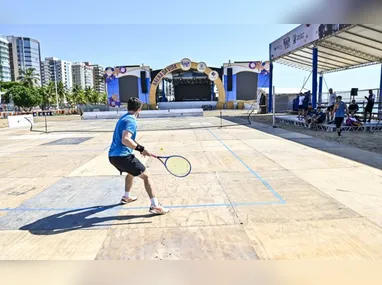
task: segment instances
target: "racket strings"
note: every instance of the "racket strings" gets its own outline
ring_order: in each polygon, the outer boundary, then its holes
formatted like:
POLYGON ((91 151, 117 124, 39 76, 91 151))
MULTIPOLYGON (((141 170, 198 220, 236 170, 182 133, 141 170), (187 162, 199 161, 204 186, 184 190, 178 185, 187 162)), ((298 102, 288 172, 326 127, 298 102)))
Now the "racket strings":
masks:
POLYGON ((184 158, 180 157, 170 157, 166 162, 166 167, 168 170, 168 171, 177 176, 184 176, 190 173, 191 167, 190 163, 184 158))

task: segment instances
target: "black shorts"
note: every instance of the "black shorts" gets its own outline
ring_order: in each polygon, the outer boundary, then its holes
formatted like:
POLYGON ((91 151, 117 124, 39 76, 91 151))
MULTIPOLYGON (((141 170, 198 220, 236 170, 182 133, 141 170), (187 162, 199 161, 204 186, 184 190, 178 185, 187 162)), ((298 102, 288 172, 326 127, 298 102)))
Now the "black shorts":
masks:
POLYGON ((303 105, 299 105, 298 108, 299 110, 303 110, 303 108, 304 110, 303 105))
POLYGON ((138 176, 143 173, 146 169, 144 165, 132 154, 131 155, 125 156, 119 156, 109 157, 110 162, 115 168, 121 172, 125 172, 129 174, 134 176, 138 176))
POLYGON ((329 112, 333 111, 334 107, 334 105, 329 106, 327 107, 327 111, 331 111, 329 112))
POLYGON ((336 128, 340 128, 341 127, 344 120, 344 117, 335 117, 335 120, 336 128))
POLYGON ((316 122, 319 124, 321 124, 325 121, 323 119, 319 118, 318 118, 316 122))

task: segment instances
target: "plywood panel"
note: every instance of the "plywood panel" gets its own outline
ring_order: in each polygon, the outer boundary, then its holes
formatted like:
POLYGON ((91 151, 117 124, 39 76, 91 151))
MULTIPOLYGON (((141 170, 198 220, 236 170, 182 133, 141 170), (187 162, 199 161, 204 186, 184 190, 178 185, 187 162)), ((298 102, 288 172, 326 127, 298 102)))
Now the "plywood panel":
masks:
POLYGON ((251 242, 248 238, 243 228, 239 226, 229 226, 223 227, 202 228, 198 227, 184 228, 164 228, 154 229, 150 228, 140 229, 118 229, 110 230, 104 243, 96 258, 97 259, 150 260, 227 260, 258 259, 251 242))
POLYGON ((364 218, 354 218, 352 219, 335 219, 316 221, 309 221, 299 222, 287 221, 283 223, 257 223, 246 227, 246 231, 253 242, 260 259, 283 260, 309 259, 316 260, 322 259, 326 260, 330 259, 335 260, 380 260, 382 257, 382 230, 364 218))
POLYGON ((367 172, 363 169, 354 168, 350 171, 343 169, 320 170, 314 171, 298 172, 294 172, 296 176, 300 177, 302 180, 307 181, 331 197, 336 200, 364 216, 369 217, 380 225, 382 225, 382 192, 380 191, 382 188, 382 177, 373 172, 367 172))
MULTIPOLYGON (((184 208, 171 208, 171 212, 165 215, 159 216, 154 216, 149 213, 149 200, 145 201, 145 206, 148 208, 139 211, 134 209, 130 210, 128 206, 123 207, 119 213, 119 217, 114 223, 113 228, 118 229, 122 227, 131 229, 138 228, 168 228, 191 227, 211 227, 232 225, 239 224, 239 222, 235 214, 233 207, 228 206, 222 207, 216 207, 184 208)), ((161 199, 161 201, 166 201, 166 199, 161 199)), ((169 204, 165 203, 166 207, 169 204)), ((131 207, 135 207, 132 204, 131 207)))
POLYGON ((0 208, 13 208, 17 207, 21 204, 57 182, 61 178, 57 177, 46 177, 42 179, 34 177, 36 178, 20 178, 16 179, 12 178, 1 178, 0 181, 1 188, 0 189, 0 208))
POLYGON ((82 155, 76 154, 72 156, 66 155, 54 155, 46 157, 41 158, 37 161, 31 160, 27 165, 23 165, 15 169, 11 172, 7 172, 7 177, 14 178, 34 177, 39 176, 37 177, 51 176, 62 177, 68 174, 96 156, 93 154, 80 154, 82 155))
POLYGON ((93 260, 102 244, 106 236, 107 230, 100 230, 98 231, 71 231, 66 233, 54 235, 44 235, 44 231, 39 234, 31 234, 27 231, 0 231, 0 259, 3 260, 93 260))

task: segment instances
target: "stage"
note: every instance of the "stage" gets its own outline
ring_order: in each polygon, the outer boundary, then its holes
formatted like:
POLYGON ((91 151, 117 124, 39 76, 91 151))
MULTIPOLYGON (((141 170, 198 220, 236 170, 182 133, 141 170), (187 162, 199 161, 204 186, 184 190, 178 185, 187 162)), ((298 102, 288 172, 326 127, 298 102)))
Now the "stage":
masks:
MULTIPOLYGON (((382 122, 378 124, 378 120, 370 123, 363 123, 363 125, 358 127, 354 126, 348 126, 344 124, 343 124, 341 128, 343 132, 354 131, 381 131, 382 129, 382 122)), ((290 124, 303 127, 307 127, 307 125, 304 120, 300 120, 294 115, 285 115, 281 116, 275 116, 275 119, 276 123, 286 124, 290 124)), ((323 123, 325 124, 321 124, 317 125, 317 129, 322 130, 329 132, 335 132, 336 128, 335 124, 331 124, 323 123)))

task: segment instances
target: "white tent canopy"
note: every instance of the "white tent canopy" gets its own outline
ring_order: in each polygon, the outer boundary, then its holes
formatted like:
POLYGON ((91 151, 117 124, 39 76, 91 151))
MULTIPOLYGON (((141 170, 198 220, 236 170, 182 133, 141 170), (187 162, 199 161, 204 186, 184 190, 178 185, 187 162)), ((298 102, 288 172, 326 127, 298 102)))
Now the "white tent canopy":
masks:
POLYGON ((311 71, 313 67, 312 65, 313 49, 314 45, 318 47, 318 72, 323 74, 348 69, 377 64, 382 62, 382 25, 372 24, 355 24, 348 27, 337 32, 310 43, 283 55, 273 58, 273 62, 277 62, 283 64, 301 69, 311 71))

